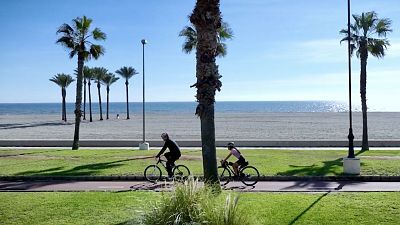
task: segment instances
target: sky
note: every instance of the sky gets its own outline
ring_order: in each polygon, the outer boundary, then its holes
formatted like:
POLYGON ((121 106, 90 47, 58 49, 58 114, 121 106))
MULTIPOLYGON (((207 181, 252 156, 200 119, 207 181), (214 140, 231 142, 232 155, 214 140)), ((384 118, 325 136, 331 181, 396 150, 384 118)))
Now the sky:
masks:
MULTIPOLYGON (((123 66, 131 66, 141 73, 130 79, 130 100, 136 102, 142 101, 142 45, 140 41, 144 38, 148 40, 145 51, 146 100, 155 102, 176 101, 195 101, 195 89, 190 87, 195 81, 195 54, 184 54, 181 49, 184 38, 178 36, 181 29, 189 23, 188 16, 194 8, 195 0, 74 0, 64 1, 42 0, 1 0, 0 5, 0 26, 2 30, 0 37, 0 103, 61 102, 61 93, 60 88, 48 80, 59 72, 73 75, 77 65, 77 58, 69 59, 67 50, 61 46, 56 44, 58 27, 64 23, 71 23, 73 18, 85 16, 93 19, 92 27, 98 27, 107 34, 107 41, 99 42, 107 51, 100 59, 87 62, 87 67, 102 66, 113 72, 123 66)), ((216 101, 296 101, 320 100, 348 102, 347 43, 340 44, 341 36, 338 31, 347 26, 347 0, 322 1, 318 0, 221 0, 221 9, 223 20, 229 23, 234 33, 234 38, 227 42, 228 52, 226 57, 216 59, 222 77, 222 91, 216 94, 216 101)), ((368 60, 367 91, 368 106, 370 110, 383 111, 400 111, 400 43, 400 0, 352 0, 352 14, 375 10, 379 18, 391 18, 393 32, 388 35, 391 44, 384 59, 377 59, 370 56, 368 60)), ((359 61, 355 56, 352 60, 352 96, 355 109, 360 107, 359 89, 359 61)), ((110 102, 125 102, 124 84, 121 80, 111 86, 110 102)), ((75 102, 76 82, 67 88, 67 102, 75 102)), ((106 93, 103 87, 103 100, 106 93)))

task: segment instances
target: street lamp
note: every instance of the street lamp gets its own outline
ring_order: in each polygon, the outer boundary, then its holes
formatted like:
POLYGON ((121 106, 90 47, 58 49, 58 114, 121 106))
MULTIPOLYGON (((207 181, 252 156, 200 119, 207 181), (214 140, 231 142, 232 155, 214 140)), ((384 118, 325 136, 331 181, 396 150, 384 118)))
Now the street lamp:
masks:
POLYGON ((343 159, 344 169, 344 173, 347 174, 360 174, 360 162, 359 158, 355 158, 354 149, 354 138, 352 126, 352 107, 351 84, 351 41, 350 20, 350 16, 351 12, 350 7, 350 0, 347 0, 347 22, 348 22, 347 26, 348 48, 348 70, 349 88, 348 86, 349 94, 349 131, 348 138, 349 142, 348 147, 348 157, 343 159))
POLYGON ((142 39, 141 41, 142 45, 142 53, 143 61, 142 59, 143 65, 142 63, 143 73, 143 95, 143 116, 143 142, 139 144, 139 149, 142 150, 149 150, 149 142, 148 144, 145 140, 145 64, 144 51, 144 47, 146 43, 147 45, 147 41, 146 39, 142 39))

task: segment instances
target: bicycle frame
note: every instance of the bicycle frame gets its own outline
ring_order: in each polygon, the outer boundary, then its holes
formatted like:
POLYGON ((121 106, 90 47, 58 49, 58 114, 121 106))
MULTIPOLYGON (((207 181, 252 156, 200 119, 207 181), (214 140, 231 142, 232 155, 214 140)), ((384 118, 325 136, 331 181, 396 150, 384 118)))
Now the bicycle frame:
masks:
MULTIPOLYGON (((225 164, 221 164, 221 166, 229 170, 232 175, 235 175, 234 169, 233 168, 231 164, 230 166, 228 162, 223 163, 225 164)), ((239 166, 238 170, 240 174, 241 171, 244 167, 239 166)))

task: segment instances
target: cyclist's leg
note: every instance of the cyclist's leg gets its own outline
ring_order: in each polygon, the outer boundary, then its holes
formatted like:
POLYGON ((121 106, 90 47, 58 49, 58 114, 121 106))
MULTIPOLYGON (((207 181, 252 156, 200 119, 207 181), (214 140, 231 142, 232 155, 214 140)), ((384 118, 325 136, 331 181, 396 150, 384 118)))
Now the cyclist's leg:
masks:
POLYGON ((167 160, 166 165, 167 173, 168 171, 168 176, 171 177, 173 176, 172 167, 173 169, 174 161, 172 155, 170 152, 168 152, 163 155, 165 156, 167 160))
POLYGON ((239 171, 238 166, 239 168, 239 165, 238 160, 237 162, 233 163, 232 166, 234 170, 235 176, 239 174, 238 170, 239 171))

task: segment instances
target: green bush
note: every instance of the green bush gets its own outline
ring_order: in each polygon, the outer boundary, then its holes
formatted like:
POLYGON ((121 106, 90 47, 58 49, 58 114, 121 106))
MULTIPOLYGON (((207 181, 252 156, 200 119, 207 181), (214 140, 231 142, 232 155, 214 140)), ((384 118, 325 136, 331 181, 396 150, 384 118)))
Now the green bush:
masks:
POLYGON ((164 193, 161 199, 161 201, 155 204, 150 211, 143 215, 137 220, 136 224, 145 225, 246 225, 255 224, 250 222, 249 217, 243 214, 238 207, 238 196, 233 197, 229 194, 225 196, 216 194, 212 188, 205 186, 201 188, 197 181, 191 178, 183 184, 177 184, 175 190, 171 193, 164 193), (225 205, 224 202, 224 196, 225 198, 225 205))

